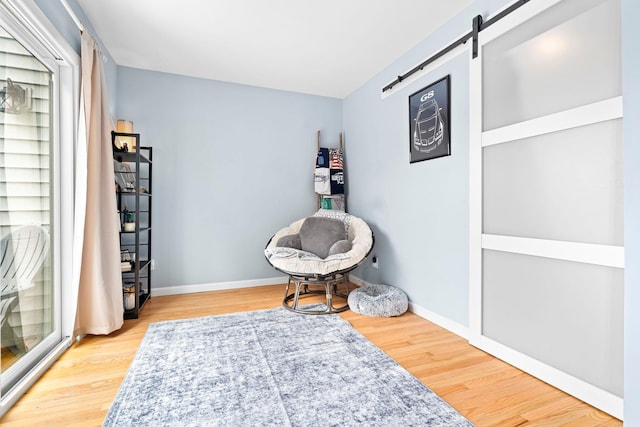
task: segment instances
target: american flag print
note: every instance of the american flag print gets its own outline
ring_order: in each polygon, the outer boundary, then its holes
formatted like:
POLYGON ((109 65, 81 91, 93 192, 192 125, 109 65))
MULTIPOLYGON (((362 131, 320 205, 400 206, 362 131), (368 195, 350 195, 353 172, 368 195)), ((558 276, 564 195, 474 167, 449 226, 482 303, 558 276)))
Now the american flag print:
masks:
POLYGON ((333 169, 343 169, 343 153, 341 149, 329 149, 330 164, 330 168, 333 169))

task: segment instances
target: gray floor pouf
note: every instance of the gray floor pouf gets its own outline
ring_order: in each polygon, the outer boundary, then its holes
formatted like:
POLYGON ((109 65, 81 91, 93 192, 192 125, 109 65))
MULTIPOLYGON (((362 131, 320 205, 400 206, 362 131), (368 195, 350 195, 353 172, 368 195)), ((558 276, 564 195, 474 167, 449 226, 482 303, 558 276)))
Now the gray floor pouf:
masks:
POLYGON ((375 284, 355 289, 348 295, 348 304, 350 309, 356 313, 374 317, 386 317, 399 316, 408 310, 408 296, 400 289, 392 286, 379 284, 375 284))

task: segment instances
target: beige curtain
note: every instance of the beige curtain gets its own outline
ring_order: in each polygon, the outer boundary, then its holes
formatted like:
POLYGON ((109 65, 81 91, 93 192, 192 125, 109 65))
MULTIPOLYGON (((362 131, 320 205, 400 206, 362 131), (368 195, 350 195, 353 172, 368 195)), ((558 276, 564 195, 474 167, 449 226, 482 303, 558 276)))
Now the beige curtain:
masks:
MULTIPOLYGON (((83 31, 81 48, 82 104, 86 127, 86 193, 83 197, 86 201, 79 278, 78 299, 74 336, 81 336, 87 334, 108 334, 120 328, 123 323, 122 281, 120 267, 119 225, 114 188, 114 175, 111 142, 111 123, 101 53, 94 39, 83 31)), ((79 168, 78 180, 83 180, 84 168, 79 168)), ((75 191, 82 191, 82 181, 75 191)))

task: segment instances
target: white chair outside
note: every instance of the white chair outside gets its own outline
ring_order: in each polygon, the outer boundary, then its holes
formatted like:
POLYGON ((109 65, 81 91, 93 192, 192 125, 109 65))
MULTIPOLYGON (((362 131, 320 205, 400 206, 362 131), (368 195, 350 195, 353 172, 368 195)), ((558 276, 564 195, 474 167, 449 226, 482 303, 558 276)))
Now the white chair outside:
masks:
POLYGON ((3 347, 10 342, 13 352, 25 352, 25 344, 22 337, 21 322, 17 322, 14 326, 10 320, 11 312, 18 306, 20 293, 35 285, 34 279, 41 268, 49 252, 49 235, 46 229, 38 225, 24 225, 0 238, 0 321, 3 347))

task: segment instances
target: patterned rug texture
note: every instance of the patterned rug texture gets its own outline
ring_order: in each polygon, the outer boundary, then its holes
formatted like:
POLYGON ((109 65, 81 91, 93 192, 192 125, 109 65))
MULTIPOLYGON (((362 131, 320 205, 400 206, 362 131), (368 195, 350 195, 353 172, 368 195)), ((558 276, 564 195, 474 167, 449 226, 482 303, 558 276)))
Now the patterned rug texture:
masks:
POLYGON ((466 419, 337 315, 313 316, 293 313, 281 308, 267 310, 154 323, 150 325, 115 399, 104 421, 104 426, 351 426, 473 426, 466 419))

